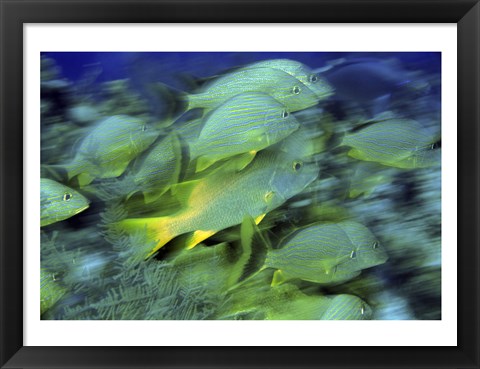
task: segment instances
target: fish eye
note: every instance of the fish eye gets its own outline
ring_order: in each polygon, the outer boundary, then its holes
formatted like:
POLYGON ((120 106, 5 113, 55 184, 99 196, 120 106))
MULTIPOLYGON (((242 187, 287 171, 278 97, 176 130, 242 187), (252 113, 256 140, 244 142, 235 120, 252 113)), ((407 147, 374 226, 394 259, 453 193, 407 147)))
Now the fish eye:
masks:
POLYGON ((312 74, 311 76, 310 74, 309 80, 310 82, 315 83, 318 81, 318 76, 314 74, 312 74))
POLYGON ((69 201, 73 196, 72 194, 68 193, 64 193, 63 200, 65 201, 69 201))
POLYGON ((296 161, 293 163, 293 167, 294 171, 297 171, 301 169, 303 165, 304 164, 300 161, 296 161))
POLYGON ((296 86, 295 85, 292 89, 292 92, 297 95, 300 94, 301 90, 300 87, 296 86))
POLYGON ((352 259, 356 258, 357 254, 355 250, 353 250, 350 255, 351 260, 352 259))
POLYGON ((282 118, 287 118, 289 116, 289 112, 286 110, 285 109, 282 113, 282 118))
POLYGON ((376 241, 375 241, 372 246, 374 248, 372 249, 377 249, 379 247, 379 243, 376 241))
POLYGON ((433 143, 430 145, 430 149, 433 150, 441 148, 441 141, 436 141, 438 142, 433 143))

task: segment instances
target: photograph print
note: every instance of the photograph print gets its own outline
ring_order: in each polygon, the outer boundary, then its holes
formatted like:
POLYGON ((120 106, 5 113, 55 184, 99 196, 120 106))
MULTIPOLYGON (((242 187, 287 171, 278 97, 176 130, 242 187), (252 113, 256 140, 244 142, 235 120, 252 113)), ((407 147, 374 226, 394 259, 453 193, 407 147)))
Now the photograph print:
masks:
POLYGON ((441 52, 42 52, 41 57, 41 125, 40 232, 41 246, 40 317, 45 320, 441 320, 441 52))

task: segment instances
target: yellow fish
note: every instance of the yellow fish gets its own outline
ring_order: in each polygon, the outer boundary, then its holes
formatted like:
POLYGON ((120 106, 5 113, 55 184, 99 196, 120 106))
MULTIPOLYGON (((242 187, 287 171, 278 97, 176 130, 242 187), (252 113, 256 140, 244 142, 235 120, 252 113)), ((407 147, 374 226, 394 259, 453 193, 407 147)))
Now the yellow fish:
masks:
POLYGON ((169 216, 152 218, 127 219, 117 224, 120 228, 130 232, 146 229, 149 239, 157 243, 148 256, 152 255, 172 239, 179 235, 189 233, 186 243, 186 248, 191 248, 219 231, 241 223, 245 215, 253 217, 257 223, 261 221, 265 214, 281 205, 290 198, 299 193, 318 176, 319 169, 316 163, 304 163, 303 158, 273 150, 264 150, 258 154, 250 166, 239 172, 221 168, 205 177, 197 180, 183 183, 173 188, 175 194, 183 204, 183 208, 178 212, 169 216))

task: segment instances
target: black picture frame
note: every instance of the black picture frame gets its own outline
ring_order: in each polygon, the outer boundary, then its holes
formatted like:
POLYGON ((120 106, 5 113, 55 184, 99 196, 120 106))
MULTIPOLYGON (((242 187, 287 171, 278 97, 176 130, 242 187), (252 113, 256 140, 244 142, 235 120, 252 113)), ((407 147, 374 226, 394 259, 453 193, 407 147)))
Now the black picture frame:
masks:
POLYGON ((0 366, 4 368, 272 368, 479 368, 479 225, 479 133, 480 5, 477 0, 323 0, 254 1, 198 0, 194 1, 172 0, 130 0, 126 1, 90 0, 61 1, 41 0, 0 0, 1 31, 0 172, 0 272, 1 279, 0 316, 0 366), (198 23, 408 23, 457 23, 458 33, 458 347, 193 347, 37 347, 23 346, 23 183, 23 24, 28 23, 143 23, 173 22, 198 23))

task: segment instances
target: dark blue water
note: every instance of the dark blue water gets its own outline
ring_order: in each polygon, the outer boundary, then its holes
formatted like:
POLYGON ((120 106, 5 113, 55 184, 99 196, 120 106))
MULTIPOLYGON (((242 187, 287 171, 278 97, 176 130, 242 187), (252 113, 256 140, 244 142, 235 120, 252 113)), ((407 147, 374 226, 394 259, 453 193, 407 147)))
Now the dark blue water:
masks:
POLYGON ((387 59, 394 58, 400 61, 407 70, 421 70, 427 73, 440 73, 441 53, 432 52, 360 53, 326 52, 307 52, 303 53, 293 52, 241 52, 222 52, 218 53, 204 52, 171 52, 165 53, 137 52, 47 52, 41 55, 52 57, 61 67, 63 76, 73 81, 81 80, 85 73, 85 69, 95 63, 104 69, 98 77, 98 82, 131 77, 137 69, 165 78, 166 72, 189 73, 198 77, 207 77, 227 69, 266 59, 286 58, 300 61, 313 68, 318 68, 323 66, 329 61, 341 58, 351 59, 366 58, 387 59))

